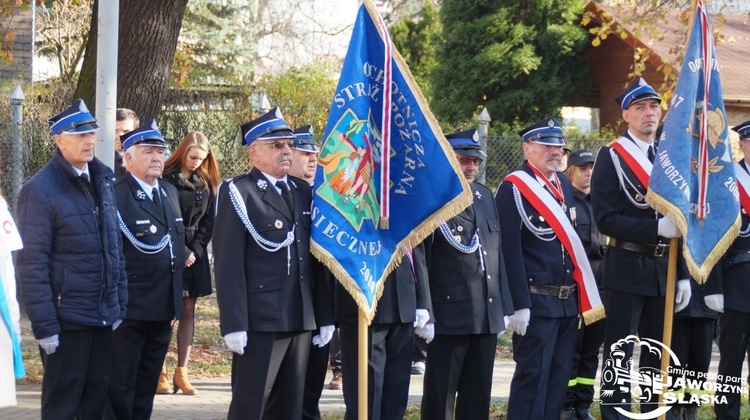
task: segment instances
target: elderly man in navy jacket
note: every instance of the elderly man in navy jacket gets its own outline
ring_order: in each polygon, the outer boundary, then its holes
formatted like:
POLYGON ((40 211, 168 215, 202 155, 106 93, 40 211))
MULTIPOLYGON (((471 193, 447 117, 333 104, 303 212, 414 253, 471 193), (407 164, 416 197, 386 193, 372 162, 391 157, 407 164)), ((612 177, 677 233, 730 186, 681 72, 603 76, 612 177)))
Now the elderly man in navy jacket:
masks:
POLYGON ((18 225, 25 247, 18 251, 16 266, 27 313, 40 348, 44 372, 42 388, 42 418, 102 418, 107 394, 108 369, 112 355, 111 334, 126 314, 127 294, 122 244, 119 235, 113 186, 115 181, 113 171, 94 156, 95 131, 100 127, 81 99, 70 108, 48 120, 57 147, 51 161, 22 187, 18 203, 18 225))
POLYGON ((154 120, 147 124, 121 136, 125 153, 124 159, 128 173, 119 179, 115 185, 128 279, 129 300, 127 317, 113 336, 114 356, 107 418, 138 419, 150 417, 159 376, 171 337, 171 324, 173 319, 182 317, 182 303, 185 233, 176 189, 170 182, 159 182, 165 160, 166 144, 154 120))

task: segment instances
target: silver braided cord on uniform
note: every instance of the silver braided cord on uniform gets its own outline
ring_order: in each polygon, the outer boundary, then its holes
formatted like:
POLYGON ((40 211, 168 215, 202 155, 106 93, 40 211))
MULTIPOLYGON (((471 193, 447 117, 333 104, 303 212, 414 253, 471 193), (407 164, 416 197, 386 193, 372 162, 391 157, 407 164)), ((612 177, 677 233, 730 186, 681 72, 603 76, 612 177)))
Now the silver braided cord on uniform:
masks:
MULTIPOLYGON (((613 148, 609 149, 612 160, 614 166, 620 183, 621 188, 626 189, 625 182, 634 190, 639 191, 630 181, 624 174, 621 164, 617 155, 613 148)), ((650 205, 644 201, 643 203, 639 203, 633 199, 630 195, 626 193, 625 195, 632 204, 636 207, 640 209, 646 209, 650 208, 650 205)))
POLYGON ((452 235, 450 229, 444 220, 439 227, 441 232, 446 239, 446 240, 452 247, 460 252, 467 254, 474 253, 478 248, 481 266, 483 273, 485 270, 485 265, 484 254, 479 235, 477 230, 473 236, 471 242, 468 246, 464 245, 452 235))
POLYGON ((740 230, 740 231, 738 236, 744 238, 750 236, 750 222, 745 230, 740 230))
POLYGON ((170 253, 172 245, 171 240, 171 236, 168 232, 157 244, 151 245, 142 242, 137 239, 127 227, 118 210, 117 216, 120 229, 126 237, 133 245, 136 249, 145 254, 156 254, 160 252, 168 245, 170 246, 170 253))
MULTIPOLYGON (((269 252, 276 252, 282 248, 287 247, 293 243, 295 238, 294 229, 293 227, 291 231, 287 232, 287 238, 282 242, 273 242, 261 236, 254 227, 249 218, 243 201, 238 190, 233 181, 229 181, 229 195, 236 212, 248 231, 259 246, 263 249, 269 252)), ((290 250, 286 249, 289 255, 290 250)))
POLYGON ((515 204, 521 219, 527 229, 539 239, 545 241, 551 241, 556 239, 556 236, 552 228, 538 228, 532 224, 523 206, 522 197, 520 192, 516 186, 512 185, 515 204), (542 237, 545 235, 553 235, 550 237, 542 237))
POLYGON ((446 239, 446 240, 452 247, 461 252, 467 254, 475 252, 480 246, 480 243, 478 233, 475 233, 470 244, 468 246, 464 245, 453 236, 448 225, 444 222, 442 222, 439 227, 441 232, 446 239))

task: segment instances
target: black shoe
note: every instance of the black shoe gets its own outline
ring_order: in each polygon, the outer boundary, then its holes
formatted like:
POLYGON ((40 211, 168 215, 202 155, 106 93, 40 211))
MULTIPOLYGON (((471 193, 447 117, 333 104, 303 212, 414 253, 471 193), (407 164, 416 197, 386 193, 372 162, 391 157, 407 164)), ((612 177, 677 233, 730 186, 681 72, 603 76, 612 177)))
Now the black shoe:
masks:
POLYGON ((578 420, 597 420, 591 414, 588 408, 578 408, 576 411, 576 415, 578 420))
POLYGON ((563 407, 563 408, 560 414, 560 420, 575 420, 577 419, 575 410, 571 407, 563 407))

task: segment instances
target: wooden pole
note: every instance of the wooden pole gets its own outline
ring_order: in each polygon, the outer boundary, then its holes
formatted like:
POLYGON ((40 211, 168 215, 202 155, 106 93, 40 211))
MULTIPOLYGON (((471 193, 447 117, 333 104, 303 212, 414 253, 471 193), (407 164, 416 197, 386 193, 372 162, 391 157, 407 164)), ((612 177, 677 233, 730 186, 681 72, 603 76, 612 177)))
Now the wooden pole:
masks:
MULTIPOLYGON (((665 307, 663 329, 663 335, 662 342, 666 347, 671 348, 671 344, 673 323, 675 288, 676 281, 677 257, 679 251, 677 238, 672 238, 670 244, 665 302, 665 307)), ((670 355, 668 351, 663 351, 661 361, 661 370, 669 377, 669 372, 670 355)), ((659 397, 659 406, 664 406, 663 393, 659 397)), ((660 420, 666 419, 666 413, 659 416, 660 420)))
POLYGON ((369 352, 368 337, 369 327, 364 312, 360 308, 358 319, 358 395, 358 419, 363 420, 368 419, 368 372, 369 352))

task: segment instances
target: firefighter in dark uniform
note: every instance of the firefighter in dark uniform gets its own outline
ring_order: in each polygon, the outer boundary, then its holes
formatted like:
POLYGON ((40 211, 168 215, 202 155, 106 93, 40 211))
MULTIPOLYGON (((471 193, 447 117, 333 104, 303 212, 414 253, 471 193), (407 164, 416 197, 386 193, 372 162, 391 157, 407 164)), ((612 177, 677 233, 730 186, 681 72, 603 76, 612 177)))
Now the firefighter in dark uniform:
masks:
MULTIPOLYGON (((637 332, 640 338, 662 340, 668 258, 669 252, 679 252, 675 302, 677 312, 688 304, 691 292, 689 274, 680 250, 669 250, 669 239, 681 236, 673 222, 654 211, 644 200, 647 190, 647 179, 638 179, 636 172, 649 174, 656 151, 655 135, 661 115, 660 98, 646 82, 639 78, 614 100, 623 108, 622 115, 629 128, 624 136, 599 151, 592 175, 591 194, 594 217, 601 233, 611 238, 605 259, 602 283, 606 292, 605 308, 608 315, 604 344, 602 378, 608 373, 607 362, 614 344, 637 332)), ((601 412, 604 419, 626 418, 615 407, 630 411, 630 392, 620 392, 620 387, 602 380, 601 412)), ((641 352, 640 367, 660 368, 660 358, 652 352, 641 352)), ((646 412, 656 408, 657 395, 641 403, 641 411, 646 412)), ((633 342, 624 347, 624 361, 631 361, 633 342)))
POLYGON ((153 406, 153 400, 162 364, 169 346, 172 319, 182 317, 182 301, 185 234, 176 188, 169 183, 160 181, 167 149, 166 144, 154 120, 121 136, 127 173, 115 183, 115 191, 119 214, 128 283, 128 299, 127 315, 118 329, 113 333, 113 369, 111 373, 107 418, 137 419, 150 418, 153 406))
MULTIPOLYGON (((411 249, 412 258, 404 256, 401 262, 385 279, 383 292, 377 304, 377 310, 369 328, 368 405, 369 419, 402 419, 407 407, 409 392, 411 357, 415 335, 415 323, 423 328, 430 316, 430 301, 423 244, 411 249)), ((340 283, 336 281, 335 294, 335 318, 339 328, 342 351, 343 393, 346 406, 345 419, 350 420, 358 419, 358 317, 359 309, 353 298, 340 283)), ((426 328, 417 331, 428 340, 426 328)))
POLYGON ((228 419, 301 418, 305 373, 312 336, 311 331, 316 328, 313 289, 314 275, 309 243, 311 188, 307 182, 288 175, 292 157, 291 145, 294 138, 278 107, 268 113, 242 126, 242 144, 246 146, 253 167, 249 173, 226 181, 219 187, 213 239, 217 297, 220 311, 220 326, 226 345, 234 352, 232 363, 232 396, 228 419))
MULTIPOLYGON (((508 415, 509 419, 550 420, 559 418, 573 359, 578 310, 578 300, 573 275, 574 265, 548 222, 509 181, 500 183, 496 198, 501 230, 502 249, 515 313, 509 317, 509 325, 513 330, 513 355, 516 365, 509 396, 508 415)), ((559 121, 549 117, 519 132, 523 139, 523 148, 526 159, 519 169, 547 189, 540 192, 552 194, 557 205, 561 207, 565 216, 573 221, 575 201, 570 181, 563 175, 557 173, 561 167, 565 142, 559 121)))
MULTIPOLYGON (((594 387, 598 365, 599 349, 604 339, 606 320, 600 320, 588 326, 582 323, 578 326, 572 372, 570 377, 561 420, 594 420, 589 410, 594 398, 594 387)), ((594 220, 590 194, 590 183, 595 154, 591 149, 580 149, 571 152, 568 156, 568 166, 565 173, 571 181, 576 202, 576 230, 587 253, 587 256, 598 285, 600 285, 606 242, 606 237, 600 233, 594 220)), ((604 296, 603 290, 599 288, 600 296, 604 296)))
POLYGON ((442 224, 438 230, 425 240, 425 245, 434 320, 435 338, 428 346, 421 415, 423 419, 453 418, 460 419, 475 419, 488 418, 497 335, 505 330, 504 316, 513 312, 505 269, 500 247, 500 224, 491 191, 483 185, 475 182, 480 164, 488 156, 482 149, 477 131, 474 129, 446 136, 454 151, 465 178, 471 185, 474 203, 460 214, 442 224))
MULTIPOLYGON (((750 183, 742 179, 750 176, 750 120, 731 128, 740 135, 739 146, 745 158, 734 165, 740 185, 740 201, 742 205, 740 233, 722 259, 716 265, 705 286, 705 302, 708 307, 720 313, 720 331, 718 344, 720 353, 718 373, 723 379, 716 381, 724 385, 742 385, 742 367, 750 337, 750 283, 748 279, 750 271, 750 208, 742 203, 747 203, 747 192, 750 192, 750 183)), ((716 392, 717 397, 726 397, 727 404, 714 404, 714 411, 718 420, 739 419, 742 393, 738 392, 716 392)))
MULTIPOLYGON (((305 380, 302 419, 320 419, 319 401, 321 397, 328 365, 330 346, 330 341, 335 329, 333 325, 333 278, 325 275, 325 269, 322 263, 314 260, 315 282, 313 286, 313 292, 317 303, 315 317, 319 328, 314 332, 309 354, 305 380)), ((295 138, 292 148, 293 159, 289 175, 302 179, 313 186, 319 150, 310 124, 293 130, 295 138)))

